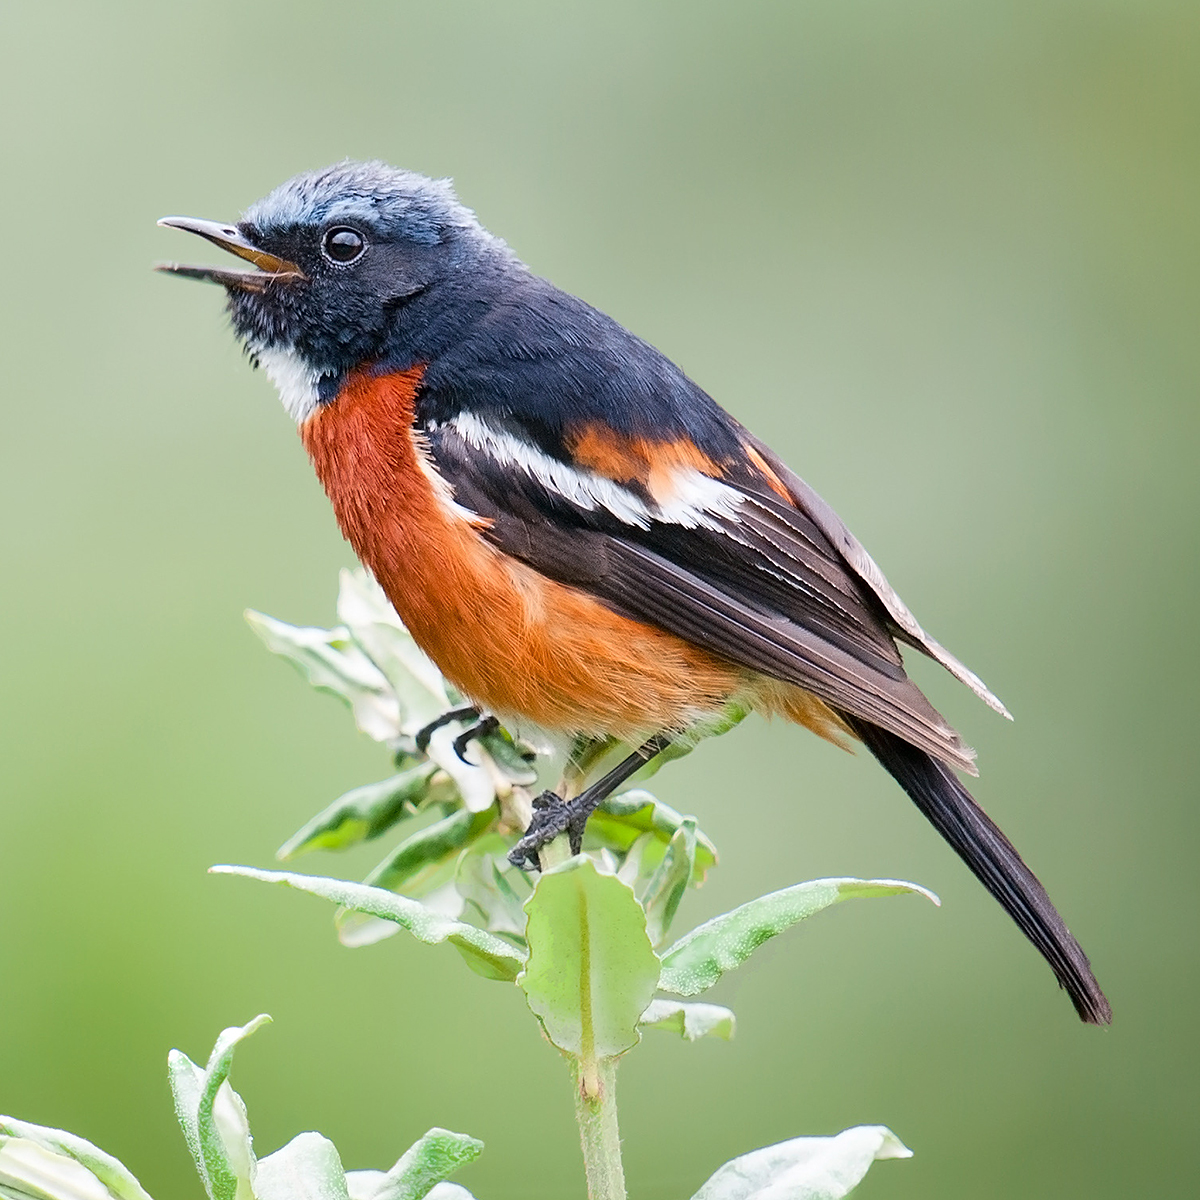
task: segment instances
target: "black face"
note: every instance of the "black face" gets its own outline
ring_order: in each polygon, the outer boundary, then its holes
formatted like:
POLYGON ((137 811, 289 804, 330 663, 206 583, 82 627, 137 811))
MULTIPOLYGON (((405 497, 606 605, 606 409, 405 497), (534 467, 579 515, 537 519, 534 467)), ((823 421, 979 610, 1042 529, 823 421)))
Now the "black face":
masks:
POLYGON ((434 285, 445 273, 449 251, 446 244, 420 245, 401 237, 385 235, 365 222, 338 221, 327 225, 261 229, 247 221, 237 227, 246 240, 275 257, 296 265, 302 275, 273 279, 260 288, 229 287, 229 307, 235 328, 252 352, 281 345, 296 351, 322 375, 336 376, 379 355, 399 309, 434 285))
POLYGON ((381 164, 348 162, 297 176, 251 207, 237 226, 185 218, 164 218, 162 223, 196 233, 255 265, 256 270, 170 265, 161 269, 225 285, 234 327, 252 354, 276 349, 299 356, 324 385, 369 362, 428 359, 440 343, 448 343, 505 290, 510 274, 524 270, 502 243, 490 236, 457 200, 449 184, 381 164))

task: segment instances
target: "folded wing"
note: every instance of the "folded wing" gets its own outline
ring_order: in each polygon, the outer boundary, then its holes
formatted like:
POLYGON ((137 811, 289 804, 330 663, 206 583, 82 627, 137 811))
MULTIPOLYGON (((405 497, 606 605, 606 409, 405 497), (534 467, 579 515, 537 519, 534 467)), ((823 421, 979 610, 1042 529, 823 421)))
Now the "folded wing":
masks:
POLYGON ((433 465, 453 489, 456 502, 488 519, 485 535, 504 551, 557 581, 582 588, 629 617, 660 627, 748 669, 803 688, 837 710, 882 727, 954 767, 973 772, 973 754, 905 674, 894 635, 929 650, 895 613, 908 613, 875 568, 878 584, 866 579, 826 530, 833 513, 825 506, 815 515, 792 495, 795 476, 784 481, 757 448, 705 472, 668 446, 650 459, 674 464, 670 469, 639 472, 614 453, 602 462, 623 463, 604 472, 536 442, 515 424, 466 414, 427 430, 433 465))

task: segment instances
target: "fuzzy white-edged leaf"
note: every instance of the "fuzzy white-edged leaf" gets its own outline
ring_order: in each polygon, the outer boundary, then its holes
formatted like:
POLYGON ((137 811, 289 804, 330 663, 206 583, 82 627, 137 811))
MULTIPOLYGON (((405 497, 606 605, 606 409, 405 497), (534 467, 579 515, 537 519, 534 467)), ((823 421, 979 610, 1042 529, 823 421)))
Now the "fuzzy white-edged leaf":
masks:
POLYGON ((860 1182, 875 1160, 911 1157, 912 1152, 885 1126, 858 1126, 831 1137, 802 1137, 760 1149, 732 1160, 717 1170, 694 1196, 692 1200, 841 1200, 860 1182))
POLYGON ((400 731, 410 736, 452 706, 439 670, 416 644, 376 581, 362 569, 344 570, 340 572, 337 614, 357 644, 387 680, 396 698, 400 731))
POLYGON ((903 881, 877 879, 833 878, 806 882, 765 895, 716 917, 687 933, 662 954, 661 990, 684 996, 694 996, 713 986, 723 974, 742 964, 762 943, 825 908, 849 898, 918 894, 940 905, 937 896, 921 886, 903 881))
POLYGON ((357 726, 376 741, 393 741, 400 733, 400 710, 396 696, 387 679, 355 643, 344 628, 327 629, 293 626, 252 610, 246 610, 245 617, 252 630, 262 639, 268 649, 292 662, 313 687, 334 694, 351 706, 357 726))
POLYGON ((475 813, 459 808, 446 817, 422 828, 398 844, 381 863, 372 870, 364 882, 366 886, 397 892, 416 898, 444 883, 453 876, 454 862, 462 851, 486 833, 494 819, 494 812, 475 813))
POLYGON ((205 1068, 201 1069, 179 1050, 173 1050, 168 1057, 169 1076, 178 1120, 210 1200, 254 1200, 255 1163, 245 1106, 228 1081, 235 1049, 240 1042, 271 1019, 263 1013, 245 1026, 226 1028, 219 1036, 205 1068))
POLYGON ((454 886, 459 895, 479 913, 485 928, 492 932, 509 934, 524 939, 526 916, 523 905, 529 894, 529 882, 525 873, 509 864, 506 857, 508 845, 500 835, 494 831, 486 834, 461 855, 456 864, 454 886))
POLYGON ((385 780, 360 786, 344 794, 308 822, 277 851, 276 858, 286 861, 315 849, 341 849, 379 836, 398 823, 414 815, 428 804, 443 800, 449 802, 456 798, 447 780, 440 786, 432 780, 436 765, 427 762, 417 764, 385 780))
POLYGON ((477 1158, 483 1150, 483 1143, 473 1137, 434 1127, 413 1144, 387 1172, 370 1171, 352 1172, 347 1177, 351 1200, 471 1200, 470 1193, 456 1185, 444 1183, 448 1176, 477 1158))
POLYGON ((379 1186, 386 1177, 386 1172, 375 1169, 362 1169, 345 1172, 345 1177, 350 1200, 376 1200, 379 1186))
POLYGON ((394 922, 405 929, 420 941, 430 945, 451 942, 472 969, 488 978, 509 981, 515 980, 524 963, 525 954, 492 934, 457 920, 436 913, 418 901, 380 889, 340 880, 235 866, 214 866, 210 873, 235 875, 283 885, 328 899, 343 907, 394 922))
MULTIPOLYGON (((483 834, 493 822, 493 810, 475 813, 460 808, 441 820, 424 827, 397 845, 367 877, 363 886, 400 893, 420 901, 425 908, 436 914, 456 920, 461 916, 465 902, 453 884, 457 859, 463 850, 483 834)), ((360 909, 339 909, 335 919, 339 940, 348 947, 371 945, 400 932, 402 925, 393 919, 381 919, 360 909)))
POLYGON ((236 1200, 253 1200, 256 1160, 253 1151, 247 1111, 243 1100, 226 1078, 218 1087, 213 1100, 212 1119, 217 1141, 224 1148, 229 1166, 237 1180, 236 1200))
POLYGON ((690 1042, 705 1037, 715 1037, 730 1041, 736 1030, 736 1015, 729 1009, 721 1006, 697 1002, 684 1002, 662 999, 653 1000, 640 1018, 639 1025, 643 1028, 657 1028, 676 1032, 690 1042))
POLYGON ((668 844, 663 859, 647 882, 640 896, 640 900, 646 913, 648 935, 654 948, 659 947, 665 940, 679 905, 694 874, 697 851, 697 829, 695 819, 687 816, 681 823, 668 844))
MULTIPOLYGON (((19 1187, 18 1176, 23 1177, 27 1186, 35 1185, 29 1171, 37 1172, 48 1186, 58 1180, 57 1186, 66 1187, 71 1179, 81 1187, 90 1187, 73 1169, 53 1160, 65 1159, 75 1163, 96 1179, 108 1196, 121 1200, 151 1200, 133 1174, 118 1160, 82 1138, 61 1130, 36 1125, 0 1115, 0 1195, 6 1186, 14 1190, 19 1187), (34 1146, 41 1154, 28 1150, 34 1146)), ((68 1193, 54 1193, 65 1197, 68 1193)))
MULTIPOLYGON (((642 838, 639 868, 643 874, 650 874, 659 865, 669 843, 685 820, 682 815, 644 789, 631 789, 605 799, 591 818, 585 834, 585 846, 602 845, 624 853, 642 838)), ((717 864, 716 846, 700 831, 695 830, 696 854, 691 883, 697 887, 702 883, 708 870, 717 864)))
POLYGON ((26 1139, 0 1137, 0 1196, 7 1200, 112 1200, 111 1194, 94 1174, 74 1159, 48 1150, 26 1139))
POLYGON ((298 1135, 278 1151, 259 1161, 255 1184, 257 1200, 349 1200, 346 1179, 337 1150, 332 1142, 316 1132, 306 1132, 298 1135))

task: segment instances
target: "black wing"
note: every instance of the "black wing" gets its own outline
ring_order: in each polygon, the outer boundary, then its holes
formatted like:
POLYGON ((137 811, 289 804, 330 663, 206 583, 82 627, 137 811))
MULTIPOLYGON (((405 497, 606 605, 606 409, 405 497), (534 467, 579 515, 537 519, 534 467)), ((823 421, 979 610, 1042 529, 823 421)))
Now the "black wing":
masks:
POLYGON ((817 524, 805 512, 777 495, 750 459, 731 463, 722 479, 705 482, 706 493, 692 506, 668 512, 635 486, 608 479, 550 454, 515 426, 464 419, 437 425, 428 432, 434 465, 454 490, 455 500, 491 522, 484 535, 506 552, 552 578, 584 589, 623 614, 664 629, 747 668, 804 688, 836 709, 878 725, 960 769, 974 771, 972 754, 906 675, 893 636, 894 621, 876 594, 860 579, 817 524))

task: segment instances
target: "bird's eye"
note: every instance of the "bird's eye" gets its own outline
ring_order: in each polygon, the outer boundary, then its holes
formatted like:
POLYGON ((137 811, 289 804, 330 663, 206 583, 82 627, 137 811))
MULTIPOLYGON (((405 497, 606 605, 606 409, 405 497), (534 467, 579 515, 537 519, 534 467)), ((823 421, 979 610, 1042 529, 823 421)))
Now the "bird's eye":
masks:
POLYGON ((322 249, 326 257, 337 264, 345 264, 353 261, 361 255, 365 248, 365 240, 359 232, 349 227, 334 227, 325 232, 322 243, 322 249))

